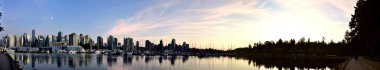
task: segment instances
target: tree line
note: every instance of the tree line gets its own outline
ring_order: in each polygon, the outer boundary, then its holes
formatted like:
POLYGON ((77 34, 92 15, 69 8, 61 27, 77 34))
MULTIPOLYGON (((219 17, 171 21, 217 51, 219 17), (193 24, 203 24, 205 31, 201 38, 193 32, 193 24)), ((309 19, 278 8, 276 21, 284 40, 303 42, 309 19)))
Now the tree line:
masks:
POLYGON ((295 39, 286 40, 284 41, 281 39, 275 42, 276 41, 266 41, 263 43, 259 42, 252 44, 254 45, 250 44, 247 47, 239 48, 232 50, 229 51, 231 52, 242 55, 246 55, 265 54, 290 54, 309 55, 347 55, 349 54, 344 52, 349 52, 348 50, 349 48, 347 43, 345 40, 338 42, 330 41, 332 42, 325 42, 324 40, 325 38, 322 39, 322 41, 310 41, 309 37, 307 40, 303 37, 297 42, 296 43, 295 39))

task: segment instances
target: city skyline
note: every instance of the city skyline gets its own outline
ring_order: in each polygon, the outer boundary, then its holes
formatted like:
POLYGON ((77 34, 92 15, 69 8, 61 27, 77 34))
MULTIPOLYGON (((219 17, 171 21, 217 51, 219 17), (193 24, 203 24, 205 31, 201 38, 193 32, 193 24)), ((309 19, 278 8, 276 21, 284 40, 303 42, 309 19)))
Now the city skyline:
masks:
POLYGON ((184 42, 202 44, 204 47, 210 43, 218 49, 228 49, 231 45, 236 46, 231 48, 244 47, 253 43, 281 39, 286 40, 293 39, 297 40, 302 37, 311 38, 312 41, 321 40, 323 36, 328 41, 332 40, 337 41, 341 41, 344 37, 344 33, 348 28, 348 23, 352 13, 353 13, 356 0, 344 1, 346 0, 324 0, 314 1, 292 0, 288 1, 274 0, 259 0, 219 1, 220 2, 209 1, 127 1, 107 2, 94 0, 89 3, 86 0, 76 1, 71 0, 62 2, 58 1, 32 0, 1 0, 2 22, 5 29, 1 34, 3 36, 13 33, 13 35, 21 35, 24 33, 31 34, 32 29, 36 29, 36 36, 41 35, 53 35, 57 36, 57 31, 62 31, 64 35, 75 33, 79 34, 81 33, 90 35, 93 40, 100 36, 105 40, 110 34, 121 40, 127 37, 131 37, 143 44, 147 39, 157 44, 162 38, 165 43, 169 43, 172 38, 176 38, 180 42, 184 42), (84 2, 87 4, 82 4, 84 2))
MULTIPOLYGON (((1 43, 0 43, 3 47, 3 45, 7 47, 42 47, 61 46, 74 46, 87 45, 85 44, 91 45, 90 48, 95 49, 97 49, 107 47, 129 47, 126 49, 134 49, 137 47, 146 47, 147 49, 146 43, 145 45, 141 43, 139 44, 140 41, 134 41, 133 38, 129 37, 121 38, 123 39, 115 38, 115 37, 111 35, 109 37, 105 37, 108 39, 105 41, 103 41, 103 37, 99 36, 98 37, 93 39, 94 38, 89 37, 90 35, 79 33, 81 34, 74 33, 66 34, 68 35, 62 34, 64 33, 60 31, 55 35, 35 35, 35 30, 32 30, 32 36, 31 36, 27 33, 22 34, 24 35, 15 35, 11 33, 0 38, 1 43), (63 45, 59 43, 67 43, 63 45), (136 45, 133 44, 136 42, 136 45)), ((160 46, 158 47, 177 46, 175 45, 185 46, 189 47, 189 44, 184 41, 185 42, 175 42, 175 38, 172 38, 170 42, 164 43, 163 44, 162 38, 159 43, 154 42, 150 42, 151 41, 149 40, 144 40, 149 42, 147 43, 151 45, 147 47, 160 46), (180 44, 183 43, 182 45, 180 44)), ((197 48, 195 47, 190 47, 193 48, 197 48)))

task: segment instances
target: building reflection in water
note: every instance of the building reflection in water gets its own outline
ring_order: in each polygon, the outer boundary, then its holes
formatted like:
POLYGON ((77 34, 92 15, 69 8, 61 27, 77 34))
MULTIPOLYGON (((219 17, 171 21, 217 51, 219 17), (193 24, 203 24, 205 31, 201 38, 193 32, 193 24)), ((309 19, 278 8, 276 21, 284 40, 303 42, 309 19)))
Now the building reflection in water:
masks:
POLYGON ((64 60, 64 59, 61 55, 57 55, 54 57, 61 58, 63 59, 56 59, 57 67, 60 68, 62 67, 62 60, 64 60))
POLYGON ((170 62, 172 66, 174 66, 176 58, 177 58, 177 56, 174 56, 170 57, 170 62))
POLYGON ((69 63, 69 67, 74 68, 75 68, 74 64, 75 65, 74 63, 74 59, 73 58, 69 58, 68 65, 69 63))
POLYGON ((189 60, 189 56, 183 56, 182 59, 183 64, 184 63, 189 60))
POLYGON ((145 56, 145 62, 147 65, 152 58, 152 56, 145 56))
POLYGON ((31 56, 32 58, 31 57, 32 63, 33 64, 31 64, 33 69, 34 68, 35 68, 36 56, 31 56))
MULTIPOLYGON (((232 59, 235 60, 239 60, 243 59, 244 60, 243 64, 254 67, 262 67, 270 69, 272 68, 285 69, 293 69, 297 67, 302 69, 315 68, 322 69, 327 67, 332 68, 341 63, 345 61, 341 58, 321 57, 314 57, 310 58, 302 57, 297 57, 297 60, 293 57, 247 57, 207 57, 185 56, 125 56, 121 55, 117 56, 113 55, 91 54, 60 54, 54 53, 50 54, 34 53, 13 53, 13 58, 18 61, 22 64, 28 69, 34 69, 43 68, 49 66, 52 68, 61 69, 67 69, 90 68, 107 69, 107 67, 114 67, 123 66, 130 67, 137 66, 137 69, 142 69, 148 67, 154 67, 154 66, 166 68, 177 67, 183 67, 183 65, 198 66, 203 63, 204 64, 209 64, 214 62, 214 60, 228 60, 232 59), (203 60, 210 60, 208 61, 201 61, 203 60)), ((231 63, 232 62, 230 61, 225 61, 231 63)))
POLYGON ((132 63, 133 58, 132 57, 134 56, 123 56, 123 63, 127 65, 131 65, 132 63))
POLYGON ((123 64, 128 65, 132 65, 133 61, 140 61, 140 58, 143 58, 146 64, 150 63, 153 59, 158 60, 159 64, 161 64, 165 61, 163 60, 168 60, 173 67, 178 59, 177 57, 181 57, 182 58, 182 62, 185 63, 189 58, 189 56, 121 56, 105 55, 99 54, 95 55, 87 54, 45 54, 21 53, 19 54, 14 54, 15 60, 22 62, 24 65, 30 64, 32 68, 35 68, 37 63, 38 64, 45 63, 50 64, 54 64, 59 68, 64 67, 62 66, 67 66, 71 68, 81 67, 90 65, 92 61, 90 60, 94 57, 92 56, 96 57, 94 60, 98 66, 102 66, 104 60, 103 57, 106 56, 106 59, 108 66, 113 66, 113 64, 116 64, 118 58, 116 57, 122 57, 123 59, 123 64))
MULTIPOLYGON (((70 55, 64 54, 51 54, 33 53, 17 53, 13 55, 15 59, 16 60, 22 63, 19 64, 27 65, 30 64, 33 69, 39 64, 50 64, 48 65, 54 64, 59 68, 66 65, 71 68, 81 67, 83 66, 87 66, 92 63, 91 62, 92 56, 87 54, 68 54, 70 55)), ((99 59, 99 63, 97 64, 102 64, 102 59, 99 59)), ((102 57, 101 55, 100 57, 102 57)))
POLYGON ((100 66, 101 66, 103 62, 103 55, 100 54, 96 55, 97 59, 96 57, 97 65, 100 66))
POLYGON ((107 60, 108 66, 113 66, 111 65, 116 64, 117 60, 117 56, 109 55, 107 55, 107 60))
POLYGON ((159 63, 162 64, 163 58, 161 55, 159 58, 159 63))

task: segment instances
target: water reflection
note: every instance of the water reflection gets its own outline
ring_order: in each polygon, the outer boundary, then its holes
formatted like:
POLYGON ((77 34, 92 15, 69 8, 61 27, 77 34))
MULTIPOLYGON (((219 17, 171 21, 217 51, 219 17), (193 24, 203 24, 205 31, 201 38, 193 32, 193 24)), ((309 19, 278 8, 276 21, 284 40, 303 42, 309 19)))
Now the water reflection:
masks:
POLYGON ((103 55, 96 55, 96 59, 98 67, 99 66, 101 66, 103 62, 103 55))
POLYGON ((123 59, 124 64, 128 65, 132 65, 132 58, 133 60, 132 56, 124 56, 123 59))
POLYGON ((293 70, 296 68, 299 69, 323 69, 327 67, 328 68, 335 69, 339 66, 344 62, 346 61, 346 57, 320 56, 259 56, 255 57, 237 57, 237 59, 241 59, 248 60, 248 65, 252 65, 251 64, 258 67, 258 66, 262 66, 266 68, 276 68, 283 69, 281 68, 293 70))
POLYGON ((185 56, 118 56, 108 55, 86 54, 56 54, 22 53, 15 53, 12 57, 23 65, 26 70, 34 69, 41 70, 48 70, 61 69, 66 70, 75 69, 98 70, 134 70, 190 70, 205 70, 203 69, 212 70, 223 70, 260 69, 322 69, 330 69, 335 68, 345 61, 344 58, 326 57, 207 57, 185 56))

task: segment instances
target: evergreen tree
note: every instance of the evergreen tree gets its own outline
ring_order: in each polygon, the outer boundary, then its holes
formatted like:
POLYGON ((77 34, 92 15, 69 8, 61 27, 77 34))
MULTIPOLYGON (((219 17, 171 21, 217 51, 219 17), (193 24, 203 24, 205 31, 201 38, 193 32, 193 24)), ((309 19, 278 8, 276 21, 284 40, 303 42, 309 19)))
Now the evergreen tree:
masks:
POLYGON ((379 48, 380 46, 380 21, 378 17, 380 17, 379 12, 380 14, 379 8, 378 8, 380 5, 379 0, 358 0, 357 4, 356 2, 355 12, 352 16, 351 20, 349 23, 350 31, 345 34, 347 34, 346 37, 347 40, 351 46, 352 47, 351 50, 355 51, 355 54, 370 54, 372 55, 380 52, 375 50, 380 50, 379 48))

